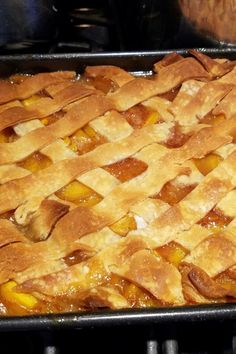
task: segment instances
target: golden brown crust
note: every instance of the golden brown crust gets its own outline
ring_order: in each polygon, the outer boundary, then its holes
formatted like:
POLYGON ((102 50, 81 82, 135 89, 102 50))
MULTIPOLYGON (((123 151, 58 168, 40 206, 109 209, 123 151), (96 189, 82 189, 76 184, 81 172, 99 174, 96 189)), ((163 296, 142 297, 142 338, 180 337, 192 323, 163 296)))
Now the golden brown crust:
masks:
POLYGON ((0 113, 10 108, 15 107, 22 107, 22 103, 18 100, 13 100, 15 101, 11 101, 7 103, 0 105, 0 113))
POLYGON ((235 264, 236 260, 236 245, 228 239, 224 237, 225 236, 220 234, 215 237, 210 237, 205 239, 192 250, 190 254, 183 260, 187 263, 191 263, 197 266, 207 273, 211 277, 213 277, 224 271, 235 264))
POLYGON ((113 222, 108 220, 110 219, 100 217, 90 209, 86 208, 79 207, 70 211, 67 215, 58 222, 51 236, 51 240, 54 240, 60 244, 61 243, 66 240, 66 245, 69 239, 73 242, 73 238, 78 239, 85 235, 93 232, 98 231, 108 224, 113 222))
POLYGON ((92 78, 101 76, 110 79, 115 82, 118 86, 122 86, 128 82, 134 79, 134 77, 126 71, 120 68, 115 66, 111 66, 107 65, 108 66, 99 65, 101 66, 87 66, 85 70, 85 73, 87 77, 92 77, 92 78))
POLYGON ((222 100, 213 110, 213 114, 217 115, 222 114, 224 114, 226 118, 231 118, 236 112, 236 107, 235 103, 236 95, 236 89, 234 88, 229 94, 225 96, 222 100))
POLYGON ((228 61, 224 63, 219 63, 213 59, 212 59, 206 55, 198 51, 191 49, 193 50, 189 50, 190 55, 191 54, 199 60, 205 68, 212 76, 214 78, 218 78, 224 75, 228 72, 233 68, 235 64, 229 61, 228 63, 228 61))
POLYGON ((39 262, 40 258, 37 252, 32 252, 32 248, 30 244, 22 243, 13 243, 0 249, 0 269, 1 267, 0 276, 0 280, 1 284, 7 281, 19 272, 23 271, 30 266, 39 262))
POLYGON ((146 250, 142 250, 133 254, 125 264, 119 267, 112 266, 110 267, 111 271, 146 289, 155 297, 165 303, 179 305, 184 303, 184 301, 182 293, 181 278, 180 274, 174 266, 159 259, 146 250))
POLYGON ((3 184, 7 182, 15 179, 24 177, 30 174, 30 171, 29 171, 14 164, 10 165, 4 165, 0 166, 0 184, 3 184))
POLYGON ((167 55, 162 59, 156 63, 154 65, 154 71, 157 73, 162 69, 167 66, 183 59, 183 56, 175 52, 174 52, 167 55))
POLYGON ((17 107, 12 107, 8 109, 3 111, 1 114, 1 119, 0 130, 2 130, 19 122, 22 122, 34 119, 38 117, 38 112, 33 110, 31 111, 26 110, 24 107, 16 106, 17 107))
POLYGON ((201 87, 197 93, 183 108, 179 110, 177 116, 174 118, 182 125, 192 125, 196 123, 201 119, 215 107, 218 102, 230 92, 233 86, 227 84, 223 84, 219 82, 214 81, 206 84, 202 87, 201 87))
POLYGON ((16 228, 13 223, 8 220, 1 219, 0 222, 0 248, 1 248, 9 244, 19 242, 27 242, 27 240, 25 236, 16 228))
POLYGON ((186 264, 183 263, 180 268, 182 285, 183 289, 183 294, 186 301, 191 304, 201 304, 211 302, 211 300, 210 299, 205 297, 201 294, 198 291, 194 286, 189 277, 189 273, 192 269, 192 265, 186 264))
POLYGON ((64 81, 66 82, 56 83, 58 84, 53 84, 45 88, 44 90, 47 94, 53 98, 54 98, 54 96, 62 90, 74 84, 72 83, 74 82, 68 81, 64 81))
POLYGON ((202 295, 208 298, 213 299, 217 299, 222 298, 226 296, 230 296, 235 297, 236 295, 235 290, 227 289, 226 289, 222 287, 209 277, 206 272, 204 272, 201 268, 194 266, 190 271, 188 275, 190 279, 193 284, 202 295))
POLYGON ((177 94, 175 98, 170 106, 169 111, 175 116, 177 116, 182 109, 187 106, 192 99, 197 93, 200 89, 202 87, 207 83, 203 83, 205 82, 194 80, 186 80, 182 85, 177 94))
POLYGON ((234 67, 231 71, 223 76, 219 79, 216 81, 219 82, 227 84, 233 84, 234 86, 236 75, 236 68, 234 67))
POLYGON ((232 267, 230 267, 226 272, 226 273, 229 277, 230 278, 234 280, 236 280, 236 267, 234 266, 232 267))

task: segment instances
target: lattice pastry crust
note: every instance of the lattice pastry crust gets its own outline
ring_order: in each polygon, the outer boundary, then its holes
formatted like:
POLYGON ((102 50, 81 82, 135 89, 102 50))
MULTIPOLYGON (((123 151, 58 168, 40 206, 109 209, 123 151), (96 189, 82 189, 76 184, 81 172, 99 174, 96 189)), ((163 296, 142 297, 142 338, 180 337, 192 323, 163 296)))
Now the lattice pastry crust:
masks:
POLYGON ((155 63, 153 77, 137 78, 119 67, 107 66, 88 67, 79 79, 74 72, 43 73, 32 76, 15 75, 0 83, 0 294, 2 315, 76 311, 103 308, 156 307, 234 301, 236 294, 236 188, 236 103, 236 63, 226 60, 212 59, 197 51, 190 51, 191 56, 186 58, 174 53, 155 63))

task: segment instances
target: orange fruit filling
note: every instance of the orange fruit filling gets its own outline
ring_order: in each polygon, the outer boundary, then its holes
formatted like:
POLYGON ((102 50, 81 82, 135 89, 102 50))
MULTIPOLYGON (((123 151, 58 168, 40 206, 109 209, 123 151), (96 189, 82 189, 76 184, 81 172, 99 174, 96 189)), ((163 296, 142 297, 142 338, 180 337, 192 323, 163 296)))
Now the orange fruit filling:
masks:
POLYGON ((112 80, 108 78, 106 78, 102 76, 98 76, 93 78, 91 77, 86 79, 86 81, 89 85, 90 84, 98 90, 99 90, 106 94, 109 92, 111 92, 115 91, 118 87, 118 85, 112 80))
POLYGON ((28 157, 22 161, 17 163, 17 165, 30 171, 33 173, 48 167, 52 164, 52 162, 48 157, 44 155, 39 152, 36 152, 28 157))
POLYGON ((36 297, 31 294, 20 292, 22 291, 16 291, 15 287, 17 284, 13 281, 8 281, 8 282, 0 286, 0 298, 1 302, 6 308, 6 314, 11 316, 12 315, 27 315, 35 313, 49 313, 67 311, 71 308, 66 302, 63 302, 63 299, 59 301, 53 300, 49 302, 45 302, 36 298, 36 297))
POLYGON ((33 104, 42 97, 39 96, 41 95, 32 95, 32 96, 28 98, 21 101, 24 106, 27 107, 31 106, 33 104))
POLYGON ((213 126, 217 125, 221 123, 226 119, 224 115, 222 114, 217 115, 217 116, 212 114, 211 112, 210 114, 206 115, 201 121, 202 124, 208 124, 213 126))
POLYGON ((146 163, 140 160, 138 160, 134 158, 127 158, 120 161, 107 166, 103 167, 104 169, 122 182, 128 181, 129 180, 139 175, 144 172, 147 168, 148 167, 146 163))
POLYGON ((88 124, 84 126, 83 129, 83 130, 85 133, 86 134, 91 138, 97 138, 95 137, 99 135, 92 127, 91 128, 88 124))
POLYGON ((194 162, 199 171, 205 176, 206 175, 218 166, 218 165, 223 159, 222 157, 213 153, 211 153, 200 159, 193 159, 194 162))
POLYGON ((119 291, 122 295, 124 288, 124 287, 127 282, 125 279, 115 274, 111 273, 107 279, 107 284, 112 287, 119 291))
POLYGON ((172 102, 175 98, 177 95, 179 91, 179 87, 172 89, 169 91, 163 94, 160 94, 159 97, 166 99, 172 102))
POLYGON ((232 218, 228 216, 226 216, 219 210, 215 208, 214 208, 203 218, 197 223, 204 227, 209 229, 213 229, 214 233, 216 231, 219 231, 225 228, 232 220, 232 218))
POLYGON ((71 265, 77 264, 88 259, 88 258, 93 255, 88 253, 90 252, 86 252, 82 250, 77 250, 75 251, 63 258, 65 262, 68 266, 73 266, 71 265))
POLYGON ((15 288, 17 284, 13 281, 9 281, 8 283, 2 284, 0 288, 0 292, 2 299, 9 303, 14 304, 14 308, 19 308, 16 310, 21 312, 24 309, 29 310, 33 308, 37 305, 38 301, 33 295, 19 292, 15 290, 15 288))
POLYGON ((120 294, 124 296, 131 306, 132 307, 151 307, 158 306, 158 301, 149 293, 144 289, 140 288, 134 284, 123 278, 115 274, 111 274, 107 280, 107 285, 114 288, 118 291, 120 292, 120 294))
POLYGON ((59 119, 61 115, 54 113, 56 114, 53 114, 44 118, 41 119, 41 123, 46 126, 54 123, 59 119))
POLYGON ((150 307, 155 307, 159 305, 159 302, 149 293, 143 289, 140 288, 134 284, 127 281, 123 289, 123 295, 132 307, 137 307, 141 308, 150 307))
POLYGON ((0 143, 7 143, 12 142, 16 140, 18 138, 13 129, 9 127, 5 129, 0 132, 0 143))
POLYGON ((82 154, 86 153, 92 150, 97 147, 97 146, 106 142, 106 139, 99 134, 92 128, 88 125, 82 128, 84 129, 80 129, 76 131, 76 133, 69 137, 64 138, 64 142, 67 144, 70 149, 77 153, 82 154))
POLYGON ((180 201, 195 188, 195 185, 177 186, 170 182, 167 182, 163 187, 159 193, 152 198, 156 199, 160 199, 165 202, 172 206, 172 205, 176 204, 180 201))
POLYGON ((97 193, 88 187, 81 183, 77 181, 73 181, 55 193, 56 194, 58 198, 71 202, 79 206, 91 207, 92 206, 98 203, 102 200, 102 197, 97 193))
POLYGON ((14 215, 14 211, 12 210, 7 212, 6 212, 0 215, 0 218, 3 219, 7 219, 13 222, 15 221, 14 215))
POLYGON ((144 126, 148 125, 155 124, 159 121, 160 121, 160 116, 158 112, 154 111, 152 112, 150 112, 145 121, 144 126))
POLYGON ((134 230, 137 228, 136 222, 133 216, 126 215, 118 221, 109 227, 113 230, 111 231, 113 231, 121 236, 126 236, 126 235, 129 231, 134 230))
POLYGON ((175 123, 174 127, 171 128, 171 133, 168 139, 165 143, 165 146, 169 148, 177 148, 182 146, 188 140, 190 136, 181 132, 181 129, 179 125, 175 123))
POLYGON ((125 118, 130 125, 135 129, 139 129, 145 125, 158 123, 157 122, 161 120, 160 119, 159 113, 151 109, 140 104, 133 107, 122 113, 125 118))
POLYGON ((173 241, 163 246, 156 249, 156 252, 162 257, 177 267, 182 260, 186 255, 188 252, 184 247, 180 245, 173 241))

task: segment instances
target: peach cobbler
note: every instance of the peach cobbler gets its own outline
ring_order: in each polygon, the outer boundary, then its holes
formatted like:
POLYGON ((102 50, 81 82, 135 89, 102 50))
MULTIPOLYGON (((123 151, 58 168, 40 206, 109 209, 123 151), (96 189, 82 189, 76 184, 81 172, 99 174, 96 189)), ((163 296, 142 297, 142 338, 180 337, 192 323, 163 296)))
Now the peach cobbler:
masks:
POLYGON ((185 58, 173 52, 155 64, 152 77, 136 77, 117 66, 90 66, 78 77, 75 72, 66 71, 28 75, 14 75, 0 82, 0 304, 1 315, 16 315, 84 311, 102 308, 118 309, 185 305, 235 301, 236 293, 236 62, 225 59, 212 59, 200 52, 190 51, 190 56, 185 58))

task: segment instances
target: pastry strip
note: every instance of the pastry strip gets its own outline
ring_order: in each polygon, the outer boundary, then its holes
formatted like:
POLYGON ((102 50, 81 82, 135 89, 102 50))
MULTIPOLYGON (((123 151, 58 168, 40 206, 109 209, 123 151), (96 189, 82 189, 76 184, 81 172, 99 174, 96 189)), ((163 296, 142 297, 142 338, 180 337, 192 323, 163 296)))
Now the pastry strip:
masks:
POLYGON ((219 63, 215 60, 204 54, 193 49, 188 51, 191 54, 199 60, 206 69, 212 76, 213 78, 217 78, 222 76, 229 72, 233 67, 235 65, 233 62, 229 61, 230 62, 227 61, 223 63, 219 63))
POLYGON ((89 77, 95 78, 96 77, 104 77, 110 79, 115 82, 118 86, 122 86, 128 82, 134 79, 134 76, 133 76, 126 71, 118 67, 114 66, 108 66, 110 65, 105 66, 101 65, 102 66, 87 66, 85 70, 85 75, 89 77))
POLYGON ((32 173, 30 171, 18 166, 14 165, 1 165, 0 168, 0 184, 3 184, 10 181, 15 179, 24 177, 32 173))
POLYGON ((88 124, 96 131, 103 136, 109 141, 117 141, 126 137, 132 133, 133 129, 122 115, 117 112, 113 110, 109 112, 108 112, 103 116, 95 119, 88 124))
POLYGON ((169 110, 173 115, 178 116, 182 109, 188 105, 192 99, 198 92, 206 83, 200 81, 194 80, 188 80, 184 82, 183 83, 180 88, 177 95, 171 104, 169 108, 169 110))
POLYGON ((191 100, 188 104, 182 107, 179 111, 175 118, 181 125, 192 125, 198 122, 198 120, 202 118, 214 108, 219 102, 221 100, 232 90, 232 86, 227 84, 222 84, 216 81, 205 84, 202 88, 201 87, 195 96, 191 100))
POLYGON ((214 108, 212 113, 215 115, 222 114, 224 114, 226 118, 231 118, 235 113, 236 115, 236 102, 235 104, 236 96, 236 88, 233 88, 231 92, 229 92, 215 108, 214 108))
POLYGON ((27 239, 17 228, 11 221, 5 219, 1 219, 0 222, 0 248, 1 248, 9 244, 19 242, 23 242, 27 243, 29 242, 27 239))
POLYGON ((203 270, 211 277, 213 277, 231 267, 236 263, 236 244, 226 237, 225 238, 227 231, 223 231, 221 236, 220 233, 214 237, 210 237, 204 240, 195 247, 188 256, 184 258, 184 262, 197 266, 203 270))
POLYGON ((154 71, 157 73, 162 69, 167 66, 183 59, 185 58, 181 55, 175 52, 172 53, 167 55, 159 61, 158 62, 154 64, 154 71))
POLYGON ((5 104, 0 105, 0 113, 10 108, 15 107, 21 107, 23 106, 21 102, 18 100, 13 100, 15 101, 11 101, 5 104))
POLYGON ((12 84, 5 81, 0 81, 0 104, 8 102, 13 100, 20 99, 25 99, 42 90, 48 86, 53 84, 62 82, 66 80, 70 80, 75 79, 75 72, 69 71, 61 71, 63 72, 42 73, 29 77, 19 84, 12 84))
POLYGON ((174 116, 169 112, 169 109, 171 105, 171 102, 166 99, 162 98, 157 96, 158 97, 153 97, 143 102, 142 103, 143 106, 148 107, 152 109, 157 112, 160 116, 160 120, 164 120, 166 122, 170 122, 174 120, 174 116))

